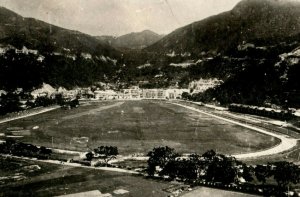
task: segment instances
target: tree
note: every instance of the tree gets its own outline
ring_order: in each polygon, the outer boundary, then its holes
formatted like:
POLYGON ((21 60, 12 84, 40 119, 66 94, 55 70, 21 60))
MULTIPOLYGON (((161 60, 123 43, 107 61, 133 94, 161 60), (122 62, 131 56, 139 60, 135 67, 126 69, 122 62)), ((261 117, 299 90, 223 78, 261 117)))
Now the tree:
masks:
POLYGON ((63 97, 62 93, 58 93, 60 94, 56 94, 55 97, 55 101, 58 105, 63 106, 65 103, 65 101, 63 97))
POLYGON ((115 157, 119 154, 118 152, 118 148, 113 146, 101 146, 95 149, 94 150, 95 153, 100 155, 100 157, 104 160, 106 164, 112 159, 117 158, 115 157))
POLYGON ((175 150, 167 146, 165 147, 161 147, 155 148, 146 155, 149 156, 148 163, 148 174, 151 176, 153 176, 156 170, 156 167, 159 167, 163 169, 167 164, 168 162, 173 161, 180 155, 176 153, 175 150))
POLYGON ((257 165, 254 170, 255 175, 258 181, 261 182, 262 182, 263 186, 266 182, 266 178, 270 177, 271 176, 272 176, 271 170, 271 166, 270 165, 264 166, 266 165, 257 165))
POLYGON ((50 156, 52 152, 52 150, 47 148, 43 146, 42 145, 39 149, 38 156, 39 158, 44 159, 48 159, 50 156))
POLYGON ((75 108, 79 106, 79 100, 77 98, 71 101, 70 102, 70 106, 71 108, 75 108))
POLYGON ((182 99, 189 100, 191 99, 191 95, 187 92, 183 92, 182 95, 182 99))
POLYGON ((42 97, 37 97, 35 103, 36 106, 41 106, 46 107, 50 105, 54 104, 55 100, 51 100, 53 99, 46 97, 48 96, 44 96, 42 97))
POLYGON ((242 170, 243 170, 241 174, 241 176, 246 180, 244 181, 249 182, 253 181, 253 175, 252 177, 253 167, 251 166, 248 167, 246 164, 242 164, 242 170))
POLYGON ((4 95, 4 94, 0 96, 0 115, 4 115, 4 114, 12 112, 19 111, 21 110, 20 105, 20 99, 18 95, 13 93, 10 93, 10 92, 6 95, 4 95))
POLYGON ((201 156, 207 161, 212 161, 215 156, 217 155, 215 151, 214 150, 210 150, 206 152, 201 156))
POLYGON ((291 183, 296 184, 300 182, 300 170, 298 166, 290 162, 282 161, 278 162, 273 163, 273 164, 275 167, 273 171, 272 172, 274 176, 274 178, 278 184, 279 187, 283 189, 286 189, 289 185, 291 183))
POLYGON ((88 152, 86 155, 86 159, 87 161, 91 161, 93 159, 94 155, 92 152, 88 152))
POLYGON ((220 182, 227 184, 235 182, 238 174, 236 166, 236 162, 235 158, 231 157, 227 157, 223 155, 217 155, 219 156, 215 156, 212 161, 208 165, 206 176, 207 181, 220 182))

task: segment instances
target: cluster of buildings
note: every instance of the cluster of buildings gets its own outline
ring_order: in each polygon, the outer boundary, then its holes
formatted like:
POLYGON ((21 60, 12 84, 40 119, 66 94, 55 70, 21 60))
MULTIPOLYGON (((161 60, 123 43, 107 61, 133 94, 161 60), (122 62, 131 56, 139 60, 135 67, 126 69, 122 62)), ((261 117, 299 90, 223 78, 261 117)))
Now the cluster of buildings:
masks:
POLYGON ((63 88, 55 89, 48 84, 44 84, 42 88, 36 90, 31 93, 34 98, 42 96, 48 96, 58 94, 62 94, 64 98, 69 99, 78 98, 82 99, 101 100, 108 100, 119 99, 123 100, 146 99, 181 99, 184 92, 191 94, 200 93, 205 91, 210 88, 214 88, 222 83, 222 81, 217 79, 202 79, 195 81, 191 82, 188 89, 176 88, 172 88, 158 89, 160 88, 152 89, 147 89, 139 88, 139 86, 135 86, 117 91, 113 90, 114 88, 104 84, 100 84, 102 88, 78 88, 71 90, 67 90, 63 88))
POLYGON ((71 90, 67 90, 61 87, 56 89, 51 86, 44 83, 42 87, 31 92, 34 99, 38 97, 47 97, 54 98, 56 94, 60 94, 66 99, 71 99, 78 98, 82 99, 99 100, 108 100, 119 99, 123 100, 146 99, 180 99, 183 92, 189 92, 189 89, 168 88, 170 89, 142 89, 137 86, 133 86, 130 88, 117 91, 110 89, 99 90, 101 89, 92 90, 91 88, 78 88, 71 90))
POLYGON ((130 100, 133 99, 180 99, 181 97, 183 92, 189 92, 189 90, 187 89, 141 89, 137 86, 133 86, 133 87, 119 91, 107 90, 97 90, 93 92, 94 94, 94 98, 97 99, 101 100, 114 99, 126 99, 130 100))
POLYGON ((5 54, 10 50, 14 50, 16 54, 21 54, 30 55, 28 54, 38 55, 37 62, 38 61, 42 62, 45 58, 44 56, 40 55, 37 54, 39 53, 38 50, 30 49, 29 49, 25 46, 22 47, 22 49, 18 49, 11 45, 9 45, 5 46, 0 44, 0 56, 4 55, 5 54))

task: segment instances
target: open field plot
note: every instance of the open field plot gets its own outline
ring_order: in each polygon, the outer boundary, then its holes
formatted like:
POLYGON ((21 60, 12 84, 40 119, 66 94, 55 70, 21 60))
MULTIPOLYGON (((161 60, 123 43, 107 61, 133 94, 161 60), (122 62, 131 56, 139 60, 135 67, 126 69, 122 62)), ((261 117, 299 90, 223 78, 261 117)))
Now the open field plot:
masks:
POLYGON ((146 153, 156 146, 169 146, 174 148, 181 153, 188 153, 193 152, 202 153, 209 149, 214 149, 221 153, 232 154, 236 154, 255 151, 269 148, 280 142, 277 139, 221 120, 217 120, 213 118, 169 103, 156 101, 114 101, 112 102, 103 102, 95 103, 72 110, 57 110, 44 114, 14 121, 0 125, 0 131, 3 132, 12 127, 21 127, 31 131, 31 136, 24 136, 21 140, 31 143, 57 148, 68 149, 87 150, 102 145, 112 145, 118 147, 120 154, 142 153, 146 153), (38 129, 32 130, 36 125, 38 129))
POLYGON ((188 193, 182 196, 185 197, 212 197, 210 196, 219 197, 255 197, 256 195, 245 194, 237 192, 221 190, 217 189, 210 188, 204 187, 200 187, 200 188, 188 193))
POLYGON ((1 157, 0 158, 1 164, 3 168, 0 169, 1 176, 9 176, 2 171, 9 171, 11 175, 24 168, 24 166, 37 165, 41 167, 40 171, 25 174, 23 180, 17 180, 7 183, 0 184, 0 196, 53 196, 83 192, 94 190, 98 190, 102 193, 109 193, 115 196, 166 196, 170 193, 165 192, 164 189, 170 187, 171 183, 147 179, 141 176, 128 175, 123 173, 103 171, 99 170, 83 168, 79 168, 67 166, 51 164, 47 164, 36 161, 27 161, 12 159, 7 160, 1 157), (120 195, 115 195, 114 192, 118 190, 128 191, 126 194, 120 195))
MULTIPOLYGON (((9 185, 13 184, 17 182, 23 182, 33 177, 38 176, 45 174, 49 171, 53 171, 59 169, 59 166, 53 166, 55 165, 50 166, 46 164, 42 163, 38 163, 31 161, 27 161, 15 159, 14 158, 4 157, 0 156, 0 188, 9 185)), ((0 191, 0 195, 1 197, 1 193, 0 191)))

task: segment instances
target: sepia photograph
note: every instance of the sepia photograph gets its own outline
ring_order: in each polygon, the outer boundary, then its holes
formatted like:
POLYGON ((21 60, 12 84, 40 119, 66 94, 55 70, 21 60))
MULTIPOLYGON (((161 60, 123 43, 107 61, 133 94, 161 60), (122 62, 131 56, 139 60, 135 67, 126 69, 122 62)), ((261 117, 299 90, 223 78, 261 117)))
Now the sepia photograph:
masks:
POLYGON ((0 0, 0 197, 200 197, 300 197, 300 0, 0 0))

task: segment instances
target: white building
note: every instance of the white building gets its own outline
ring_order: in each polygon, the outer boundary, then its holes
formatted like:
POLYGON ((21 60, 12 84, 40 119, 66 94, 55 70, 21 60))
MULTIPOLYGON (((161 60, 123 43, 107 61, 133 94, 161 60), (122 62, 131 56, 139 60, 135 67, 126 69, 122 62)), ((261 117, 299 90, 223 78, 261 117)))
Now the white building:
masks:
POLYGON ((6 48, 1 48, 0 46, 0 55, 2 55, 6 53, 6 48))
POLYGON ((42 87, 38 89, 33 90, 31 93, 31 94, 35 100, 38 97, 45 97, 45 96, 49 97, 53 94, 56 93, 56 89, 51 86, 51 85, 44 83, 43 83, 42 87))
POLYGON ((81 56, 85 59, 92 59, 92 55, 88 53, 81 53, 81 56))
POLYGON ((125 89, 123 90, 123 94, 120 94, 119 98, 128 99, 180 99, 183 92, 189 92, 189 90, 187 89, 179 89, 173 88, 175 89, 140 89, 136 86, 129 89, 125 89))
POLYGON ((162 89, 141 89, 140 94, 140 98, 143 99, 166 99, 166 90, 162 89))
POLYGON ((199 93, 201 93, 211 88, 218 86, 224 82, 215 78, 211 79, 204 79, 200 78, 202 79, 196 81, 192 81, 189 85, 189 89, 192 94, 199 93))
POLYGON ((25 46, 23 46, 23 48, 21 50, 17 49, 15 49, 15 53, 20 54, 24 54, 28 55, 30 52, 30 54, 34 54, 37 55, 38 53, 38 51, 36 50, 29 49, 25 46))
POLYGON ((98 90, 94 91, 94 93, 95 99, 102 100, 108 100, 117 99, 119 97, 118 93, 112 90, 104 90, 106 91, 101 90, 98 90))
POLYGON ((37 61, 42 62, 44 61, 45 57, 41 55, 39 55, 39 58, 38 56, 37 61))
POLYGON ((187 89, 167 89, 166 92, 166 98, 169 99, 181 99, 183 93, 185 92, 189 92, 189 90, 187 89))
POLYGON ((123 94, 119 95, 122 97, 120 98, 127 99, 139 99, 140 97, 140 90, 138 86, 132 86, 131 88, 127 89, 123 89, 123 94))

